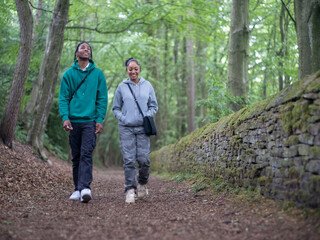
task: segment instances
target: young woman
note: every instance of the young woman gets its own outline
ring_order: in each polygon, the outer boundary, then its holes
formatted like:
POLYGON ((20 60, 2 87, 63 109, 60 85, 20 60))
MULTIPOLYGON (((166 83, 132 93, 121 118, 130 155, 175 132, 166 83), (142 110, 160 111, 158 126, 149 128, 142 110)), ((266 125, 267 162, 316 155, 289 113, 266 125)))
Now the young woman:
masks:
POLYGON ((121 83, 119 85, 116 91, 113 104, 113 112, 115 116, 119 121, 119 135, 121 151, 124 163, 123 168, 124 166, 126 201, 128 203, 133 203, 135 199, 136 188, 137 190, 138 199, 148 194, 148 190, 146 184, 148 183, 150 162, 149 160, 150 146, 150 136, 145 134, 143 126, 143 118, 134 99, 136 98, 139 104, 144 116, 152 116, 158 111, 158 106, 154 90, 150 82, 139 76, 141 68, 137 59, 129 58, 125 63, 127 73, 129 77, 121 83), (138 187, 136 183, 136 162, 138 162, 138 173, 137 177, 138 187), (130 91, 129 85, 133 91, 130 91))

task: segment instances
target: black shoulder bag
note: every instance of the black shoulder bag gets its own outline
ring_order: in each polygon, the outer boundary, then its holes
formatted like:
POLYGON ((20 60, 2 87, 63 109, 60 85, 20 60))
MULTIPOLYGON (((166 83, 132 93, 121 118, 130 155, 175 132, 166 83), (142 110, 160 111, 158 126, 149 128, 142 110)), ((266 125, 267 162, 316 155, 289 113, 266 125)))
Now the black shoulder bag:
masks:
POLYGON ((156 128, 153 117, 151 116, 144 116, 141 109, 139 104, 130 86, 131 85, 127 83, 128 86, 132 94, 140 112, 143 117, 143 124, 144 130, 146 135, 150 136, 151 135, 157 135, 156 128))
POLYGON ((74 96, 77 91, 85 81, 86 79, 94 69, 95 68, 91 69, 80 83, 77 87, 76 89, 69 100, 69 104, 70 103, 74 96))

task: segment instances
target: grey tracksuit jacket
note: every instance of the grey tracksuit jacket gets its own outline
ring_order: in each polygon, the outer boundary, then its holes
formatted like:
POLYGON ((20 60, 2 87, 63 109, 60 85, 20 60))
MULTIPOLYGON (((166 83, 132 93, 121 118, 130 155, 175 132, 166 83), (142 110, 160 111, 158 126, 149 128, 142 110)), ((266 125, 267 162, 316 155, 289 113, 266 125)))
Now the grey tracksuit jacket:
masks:
POLYGON ((143 125, 143 118, 139 111, 137 105, 127 84, 129 83, 134 94, 139 104, 144 116, 152 116, 158 111, 158 106, 154 90, 150 82, 141 77, 137 85, 132 82, 129 78, 120 83, 116 91, 113 103, 113 112, 115 116, 119 121, 119 125, 126 126, 130 126, 135 127, 143 125))

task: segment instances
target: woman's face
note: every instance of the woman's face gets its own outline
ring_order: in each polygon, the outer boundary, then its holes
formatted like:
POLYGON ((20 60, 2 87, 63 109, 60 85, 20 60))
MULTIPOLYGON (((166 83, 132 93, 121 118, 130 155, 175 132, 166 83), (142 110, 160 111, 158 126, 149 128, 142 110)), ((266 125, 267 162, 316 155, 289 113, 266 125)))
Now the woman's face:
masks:
POLYGON ((138 77, 140 72, 140 66, 134 61, 132 61, 132 63, 131 61, 127 67, 127 72, 130 79, 131 80, 135 82, 138 81, 138 77))
POLYGON ((91 57, 91 53, 90 46, 86 43, 84 43, 80 45, 76 54, 78 58, 87 59, 89 59, 91 57))

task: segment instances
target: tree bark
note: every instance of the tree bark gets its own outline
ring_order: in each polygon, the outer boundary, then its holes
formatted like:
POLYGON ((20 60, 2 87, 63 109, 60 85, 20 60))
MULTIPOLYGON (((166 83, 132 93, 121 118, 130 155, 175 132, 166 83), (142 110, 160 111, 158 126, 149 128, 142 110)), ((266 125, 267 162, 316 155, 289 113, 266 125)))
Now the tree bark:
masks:
MULTIPOLYGON (((187 75, 187 79, 188 85, 187 83, 188 111, 188 133, 190 133, 195 130, 195 77, 194 73, 195 69, 194 62, 194 44, 192 36, 192 31, 193 27, 192 24, 188 24, 188 31, 189 35, 186 41, 186 66, 185 64, 187 75)), ((189 10, 188 15, 189 15, 193 14, 189 10)), ((188 3, 191 0, 187 0, 188 3)))
MULTIPOLYGON (((177 115, 175 116, 176 130, 176 138, 180 138, 184 135, 186 131, 184 125, 185 127, 185 112, 184 108, 186 104, 184 100, 186 95, 181 93, 184 92, 185 86, 183 81, 185 78, 185 69, 183 66, 182 73, 180 73, 181 68, 179 66, 179 57, 180 39, 180 35, 178 31, 176 29, 175 33, 174 38, 174 43, 173 52, 174 60, 173 62, 175 67, 174 70, 174 77, 176 86, 175 91, 175 93, 177 97, 177 115)), ((185 43, 182 50, 181 48, 181 53, 183 54, 182 58, 184 58, 186 50, 185 49, 185 43)))
MULTIPOLYGON (((152 83, 154 89, 157 97, 158 105, 158 111, 156 115, 155 116, 155 120, 157 128, 157 135, 153 138, 151 138, 151 148, 160 146, 160 144, 158 140, 162 139, 163 131, 162 124, 164 123, 162 122, 163 116, 162 103, 163 103, 162 99, 163 95, 161 91, 163 90, 162 86, 162 82, 160 80, 160 71, 159 67, 160 57, 161 55, 160 50, 156 50, 154 54, 149 56, 147 56, 147 61, 150 63, 147 67, 150 73, 150 79, 155 80, 152 83)), ((147 31, 148 36, 153 36, 156 40, 157 38, 161 39, 161 27, 157 27, 157 28, 151 26, 149 27, 148 27, 146 33, 147 31)), ((145 1, 149 3, 153 1, 145 1)))
POLYGON ((47 158, 43 152, 43 139, 49 113, 55 90, 58 75, 60 58, 63 46, 64 34, 64 30, 68 20, 69 5, 69 0, 56 0, 52 21, 49 30, 47 39, 46 48, 38 78, 42 79, 43 84, 36 106, 30 129, 29 129, 27 141, 33 146, 34 150, 40 154, 45 159, 47 158))
POLYGON ((163 88, 164 92, 163 97, 164 95, 163 104, 163 127, 162 131, 165 133, 164 138, 163 144, 167 146, 167 142, 168 136, 166 133, 168 129, 168 119, 169 121, 168 112, 168 90, 167 92, 168 86, 168 71, 169 65, 168 61, 169 57, 168 55, 169 53, 168 48, 169 50, 169 42, 168 38, 169 32, 168 27, 165 23, 164 28, 164 38, 165 42, 164 47, 164 56, 163 54, 164 60, 164 72, 163 70, 164 77, 163 75, 164 84, 163 88))
POLYGON ((249 0, 232 0, 231 7, 231 22, 229 42, 228 59, 227 82, 227 90, 234 96, 243 98, 243 102, 237 103, 230 102, 229 105, 233 111, 237 111, 242 108, 242 104, 246 103, 248 92, 248 66, 249 44, 249 0))
POLYGON ((286 36, 284 24, 285 12, 285 7, 282 3, 281 8, 281 10, 279 20, 279 24, 281 40, 281 46, 279 52, 277 53, 279 56, 279 64, 278 79, 279 91, 281 91, 282 90, 284 86, 283 73, 283 63, 285 52, 286 36))
MULTIPOLYGON (((38 98, 39 86, 43 83, 38 81, 41 79, 37 78, 36 78, 33 84, 32 89, 31 95, 23 114, 23 120, 24 124, 27 129, 29 128, 28 124, 27 124, 31 114, 35 107, 37 98, 38 98)), ((42 4, 42 0, 39 0, 38 3, 38 8, 36 12, 35 22, 33 30, 32 39, 32 48, 33 50, 35 40, 37 36, 37 27, 39 23, 41 12, 42 4)))
POLYGON ((14 133, 18 117, 19 110, 25 84, 26 78, 27 78, 30 61, 31 54, 32 38, 33 18, 32 13, 29 6, 28 1, 22 0, 15 0, 20 26, 20 40, 19 53, 17 63, 14 72, 9 95, 2 119, 0 129, 0 134, 4 144, 11 148, 12 148, 12 142, 14 137, 14 133))
MULTIPOLYGON (((199 94, 197 99, 201 100, 202 99, 207 99, 208 96, 206 88, 206 57, 205 50, 207 46, 206 42, 200 39, 198 39, 196 44, 197 48, 196 54, 197 64, 197 71, 196 69, 197 75, 196 81, 199 85, 199 94)), ((206 106, 202 105, 201 106, 199 110, 199 115, 201 119, 205 119, 207 110, 206 106)), ((202 122, 200 126, 207 124, 205 123, 207 122, 202 122)))
POLYGON ((296 26, 297 36, 299 55, 299 71, 298 78, 301 79, 305 77, 320 69, 320 53, 319 55, 320 47, 320 0, 295 0, 294 5, 296 20, 296 26))

